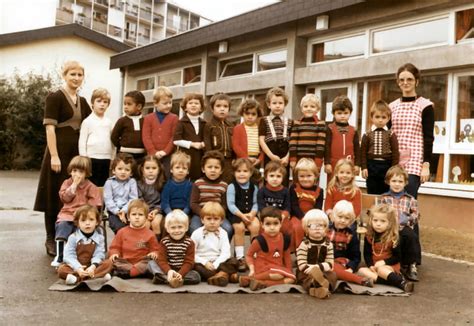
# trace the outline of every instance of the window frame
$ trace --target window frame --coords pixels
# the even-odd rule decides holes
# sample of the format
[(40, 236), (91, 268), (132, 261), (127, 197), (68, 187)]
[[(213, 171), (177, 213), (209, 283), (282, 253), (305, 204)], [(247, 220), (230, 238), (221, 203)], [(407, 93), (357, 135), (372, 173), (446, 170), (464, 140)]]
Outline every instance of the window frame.
[(155, 88), (162, 86), (160, 85), (159, 84), (159, 78), (161, 77), (159, 76), (172, 74), (178, 72), (180, 73), (180, 83), (176, 85), (170, 86), (165, 86), (170, 88), (174, 87), (183, 86), (183, 69), (171, 69), (169, 70), (161, 71), (155, 74), (156, 76), (156, 86)]
[[(245, 76), (253, 75), (254, 63), (254, 53), (246, 53), (248, 54), (244, 54), (218, 59), (218, 64), (217, 62), (218, 67), (217, 72), (217, 80), (220, 80)], [(225, 71), (229, 63), (236, 64), (243, 63), (249, 61), (249, 58), (252, 62), (252, 71), (249, 73), (242, 74), (229, 76), (222, 76), (222, 75)], [(224, 61), (230, 61), (227, 63), (222, 67), (221, 68), (223, 60)], [(249, 57), (245, 59), (244, 60), (245, 57)], [(241, 58), (242, 59), (238, 60), (237, 59)], [(235, 59), (237, 60), (232, 62)]]
[[(258, 51), (254, 53), (253, 62), (253, 74), (259, 74), (271, 72), (276, 71), (283, 70), (287, 68), (288, 58), (288, 49), (285, 47), (279, 47), (277, 48), (273, 48), (262, 51)], [(258, 68), (258, 57), (262, 55), (274, 53), (278, 52), (282, 52), (280, 51), (286, 51), (286, 53), (285, 66), (283, 67), (259, 71)]]
[(142, 90), (141, 92), (146, 92), (151, 90), (152, 91), (156, 88), (157, 82), (157, 75), (155, 74), (150, 74), (146, 75), (142, 75), (136, 78), (135, 82), (135, 86), (138, 91), (138, 82), (141, 80), (153, 78), (154, 80), (154, 87), (151, 89)]

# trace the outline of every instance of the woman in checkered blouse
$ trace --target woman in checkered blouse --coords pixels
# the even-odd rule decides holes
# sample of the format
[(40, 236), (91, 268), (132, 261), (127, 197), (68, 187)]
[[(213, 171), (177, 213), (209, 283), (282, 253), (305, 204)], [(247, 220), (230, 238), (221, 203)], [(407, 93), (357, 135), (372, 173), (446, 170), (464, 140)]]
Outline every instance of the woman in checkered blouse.
[(409, 182), (406, 188), (407, 192), (416, 198), (420, 184), (429, 180), (430, 172), (430, 164), (434, 139), (433, 131), (434, 127), (434, 109), (433, 104), (430, 100), (417, 95), (416, 88), (419, 84), (420, 80), (420, 72), (413, 64), (408, 63), (401, 66), (398, 70), (396, 76), (398, 85), (402, 92), (402, 97), (389, 104), (392, 114), (391, 122), (392, 130), (396, 135), (399, 143), (400, 156), (400, 160), (399, 164), (402, 165), (409, 175)]

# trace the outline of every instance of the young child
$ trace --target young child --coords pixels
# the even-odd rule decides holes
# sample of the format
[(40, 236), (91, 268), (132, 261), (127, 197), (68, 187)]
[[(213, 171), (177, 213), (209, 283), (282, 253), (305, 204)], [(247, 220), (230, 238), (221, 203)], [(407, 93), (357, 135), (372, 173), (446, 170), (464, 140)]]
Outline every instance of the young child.
[(124, 110), (125, 116), (118, 119), (112, 131), (111, 138), (112, 142), (117, 148), (119, 153), (127, 153), (133, 156), (134, 160), (139, 164), (146, 153), (143, 143), (142, 138), (143, 117), (141, 112), (146, 102), (144, 95), (139, 91), (130, 91), (124, 95)]
[(260, 120), (259, 129), (259, 143), (261, 148), (265, 154), (264, 161), (264, 165), (266, 166), (268, 162), (273, 161), (281, 163), (287, 170), (286, 176), (284, 184), (288, 186), (288, 179), (289, 175), (288, 171), (289, 155), (289, 145), (290, 133), (292, 126), (292, 120), (283, 116), (285, 108), (288, 102), (288, 97), (284, 90), (278, 87), (274, 87), (269, 90), (266, 95), (266, 103), (271, 112), (270, 115), (265, 117)]
[(334, 170), (334, 174), (327, 187), (327, 193), (324, 208), (327, 215), (331, 217), (333, 207), (339, 200), (346, 200), (352, 203), (356, 217), (357, 218), (360, 216), (362, 203), (361, 201), (362, 196), (360, 190), (355, 183), (354, 165), (352, 161), (347, 159), (342, 159), (337, 162)]
[(119, 153), (112, 162), (111, 169), (113, 176), (107, 180), (104, 186), (104, 197), (105, 207), (108, 213), (109, 219), (109, 225), (115, 234), (117, 234), (118, 230), (124, 227), (128, 224), (126, 213), (128, 209), (128, 205), (130, 200), (138, 198), (138, 192), (136, 180), (132, 178), (131, 179), (134, 162), (133, 158), (131, 155), (124, 153)]
[(372, 194), (381, 194), (388, 191), (388, 186), (384, 181), (386, 173), (390, 167), (398, 164), (399, 158), (398, 142), (395, 134), (387, 128), (387, 124), (391, 116), (391, 111), (388, 105), (384, 101), (380, 100), (374, 103), (371, 108), (370, 113), (372, 124), (371, 130), (365, 133), (362, 138), (361, 147), (361, 159), (362, 177), (366, 179), (367, 193)]
[(188, 217), (191, 213), (190, 201), (192, 188), (192, 182), (187, 177), (191, 163), (190, 156), (182, 152), (177, 152), (172, 155), (170, 164), (171, 166), (171, 178), (166, 182), (161, 195), (161, 208), (164, 214), (168, 214), (175, 209), (181, 209)]
[(165, 228), (168, 234), (161, 239), (157, 262), (150, 260), (149, 265), (154, 276), (152, 282), (155, 284), (168, 284), (173, 288), (179, 287), (183, 285), (199, 284), (201, 280), (199, 273), (193, 270), (194, 265), (195, 245), (191, 238), (187, 234), (189, 222), (189, 218), (183, 211), (176, 209), (165, 216)]
[(369, 212), (369, 223), (367, 232), (364, 243), (364, 259), (367, 267), (363, 267), (359, 269), (359, 275), (370, 278), (374, 283), (380, 278), (390, 285), (397, 287), (407, 292), (412, 292), (414, 288), (414, 284), (405, 280), (400, 273), (400, 252), (397, 215), (396, 210), (387, 204), (380, 204), (372, 207)]
[(353, 109), (352, 104), (348, 97), (340, 95), (333, 100), (332, 107), (332, 113), (334, 116), (334, 121), (328, 125), (326, 141), (325, 167), (325, 171), (328, 175), (328, 180), (332, 179), (332, 174), (338, 161), (341, 159), (347, 159), (352, 161), (355, 166), (355, 175), (358, 175), (360, 171), (360, 149), (358, 132), (354, 127), (349, 125), (349, 119)]
[(58, 275), (61, 279), (65, 279), (66, 284), (73, 285), (84, 280), (91, 278), (102, 278), (106, 281), (111, 280), (112, 262), (105, 258), (105, 245), (104, 236), (96, 230), (100, 225), (101, 220), (100, 215), (96, 207), (89, 205), (85, 205), (78, 208), (74, 214), (74, 225), (78, 228), (75, 232), (69, 236), (68, 240), (64, 249), (64, 264), (61, 264), (58, 269)]
[(290, 162), (290, 166), (294, 169), (298, 161), (302, 158), (309, 158), (315, 161), (318, 169), (321, 169), (325, 154), (327, 127), (325, 121), (319, 121), (317, 115), (321, 108), (320, 100), (315, 94), (307, 94), (301, 99), (300, 107), (303, 117), (299, 120), (294, 121), (291, 131), (289, 144)]
[(412, 196), (406, 192), (405, 188), (408, 183), (408, 174), (401, 166), (397, 165), (390, 168), (387, 172), (385, 181), (389, 186), (390, 190), (381, 196), (376, 198), (376, 204), (388, 204), (396, 210), (398, 218), (401, 256), (402, 271), (409, 280), (414, 281), (419, 281), (416, 264), (421, 262), (421, 247), (418, 236), (414, 230), (418, 223), (419, 217), (419, 213), (417, 200)]
[(319, 175), (317, 166), (314, 160), (309, 158), (301, 158), (296, 165), (294, 169), (294, 182), (289, 189), (291, 208), (290, 221), (293, 229), (292, 240), (292, 244), (296, 250), (304, 237), (304, 232), (301, 221), (305, 214), (312, 208), (322, 209), (324, 196), (324, 192), (318, 185)]
[(239, 271), (246, 271), (246, 265), (244, 255), (244, 238), (246, 229), (250, 230), (250, 238), (252, 239), (258, 235), (260, 227), (260, 223), (256, 216), (258, 211), (257, 198), (258, 187), (250, 181), (253, 174), (254, 167), (251, 161), (246, 158), (240, 158), (233, 162), (235, 181), (228, 186), (227, 191), (227, 207), (231, 214), (229, 220), (233, 227), (235, 236), (234, 235), (235, 256), (239, 262)]
[(239, 115), (243, 117), (243, 123), (240, 124), (234, 127), (232, 137), (232, 146), (237, 158), (248, 158), (253, 166), (258, 166), (262, 163), (263, 165), (263, 153), (260, 149), (258, 130), (258, 120), (262, 115), (258, 102), (252, 99), (246, 99), (240, 104), (239, 111)]
[(50, 266), (57, 267), (63, 262), (63, 255), (64, 245), (69, 236), (75, 231), (74, 218), (74, 212), (80, 207), (87, 204), (97, 207), (102, 207), (102, 199), (99, 189), (90, 181), (87, 178), (91, 176), (91, 163), (89, 158), (81, 156), (75, 156), (68, 165), (67, 171), (71, 177), (65, 180), (62, 184), (59, 192), (59, 196), (63, 205), (58, 215), (55, 227), (56, 255)]
[(109, 254), (114, 268), (114, 275), (124, 278), (138, 277), (146, 274), (149, 269), (148, 264), (151, 259), (156, 260), (158, 257), (159, 244), (154, 233), (146, 227), (148, 211), (148, 207), (146, 203), (139, 199), (134, 199), (129, 203), (127, 212), (130, 225), (120, 229), (114, 238), (110, 246)]
[(147, 227), (152, 229), (158, 238), (161, 233), (161, 226), (162, 217), (160, 204), (161, 200), (160, 192), (162, 191), (165, 181), (165, 177), (162, 164), (156, 156), (148, 155), (147, 154), (139, 168), (139, 179), (137, 182), (138, 197), (146, 202), (149, 207), (149, 213), (147, 217)]
[(230, 108), (230, 98), (227, 94), (221, 93), (216, 93), (210, 100), (210, 105), (213, 116), (209, 122), (204, 126), (204, 142), (206, 151), (216, 150), (222, 153), (224, 157), (222, 168), (222, 180), (227, 183), (231, 183), (233, 178), (232, 163), (234, 156), (232, 148), (232, 125), (227, 120)]
[(311, 209), (304, 216), (302, 222), (306, 237), (297, 249), (297, 276), (298, 282), (302, 284), (303, 288), (312, 296), (323, 299), (329, 297), (330, 291), (334, 290), (337, 278), (333, 270), (334, 260), (333, 245), (326, 236), (329, 222), (326, 214), (322, 211), (318, 209)]
[[(221, 179), (225, 159), (222, 153), (216, 150), (212, 151), (209, 151), (204, 154), (201, 164), (204, 175), (203, 177), (195, 181), (192, 187), (191, 198), (191, 208), (194, 215), (191, 220), (190, 227), (190, 233), (193, 233), (197, 229), (202, 226), (201, 210), (205, 203), (210, 202), (216, 202), (226, 208), (226, 193), (228, 184)], [(227, 232), (229, 241), (232, 239), (233, 231), (232, 225), (230, 223), (224, 216), (221, 227)]]
[(173, 113), (170, 113), (172, 106), (172, 101), (173, 95), (169, 88), (160, 85), (155, 91), (153, 95), (154, 107), (154, 111), (145, 116), (143, 124), (142, 140), (148, 155), (156, 156), (163, 165), (166, 177), (169, 178), (170, 164), (170, 156), (174, 150), (173, 138), (179, 120), (177, 115)]
[(341, 200), (336, 203), (333, 210), (331, 218), (332, 222), (327, 233), (327, 238), (332, 242), (334, 249), (334, 264), (333, 269), (336, 274), (338, 279), (345, 281), (351, 282), (365, 286), (372, 287), (374, 282), (369, 278), (364, 278), (356, 274), (361, 257), (360, 248), (360, 242), (356, 231), (350, 227), (355, 220), (355, 215), (353, 207), (351, 203), (345, 200)]
[(208, 284), (220, 286), (225, 286), (230, 282), (237, 282), (237, 260), (231, 257), (229, 240), (224, 229), (220, 227), (225, 218), (225, 210), (218, 202), (206, 202), (200, 211), (201, 220), (203, 225), (192, 233), (191, 237), (194, 242), (196, 247), (195, 254), (195, 269), (200, 275), (203, 280), (207, 280)]
[(265, 166), (264, 172), (265, 184), (258, 192), (257, 195), (258, 210), (260, 211), (264, 208), (270, 206), (280, 209), (282, 211), (281, 232), (290, 236), (293, 234), (293, 229), (289, 221), (290, 213), (290, 197), (288, 189), (282, 185), (287, 171), (280, 162), (272, 161)]
[(295, 276), (292, 271), (290, 252), (290, 241), (289, 237), (281, 232), (282, 211), (274, 207), (266, 207), (260, 211), (260, 219), (262, 223), (263, 232), (253, 240), (247, 252), (246, 259), (249, 268), (249, 272), (248, 276), (241, 276), (239, 279), (240, 286), (245, 287), (249, 286), (252, 291), (259, 290), (273, 285), (282, 284), (290, 284), (295, 283)]
[(203, 154), (203, 150), (205, 146), (204, 141), (204, 130), (206, 122), (199, 116), (205, 110), (204, 98), (202, 94), (196, 93), (187, 93), (181, 103), (181, 107), (185, 113), (178, 123), (176, 129), (174, 136), (174, 145), (178, 146), (178, 148), (190, 156), (191, 162), (189, 169), (189, 176), (192, 181), (196, 180), (201, 177), (201, 159)]
[(91, 99), (92, 109), (93, 112), (82, 122), (80, 131), (79, 144), (79, 155), (91, 158), (92, 174), (89, 180), (99, 187), (103, 187), (106, 181), (109, 176), (110, 162), (114, 155), (115, 149), (111, 141), (111, 135), (113, 127), (112, 121), (104, 115), (109, 106), (111, 97), (109, 92), (103, 88), (98, 88), (93, 91)]

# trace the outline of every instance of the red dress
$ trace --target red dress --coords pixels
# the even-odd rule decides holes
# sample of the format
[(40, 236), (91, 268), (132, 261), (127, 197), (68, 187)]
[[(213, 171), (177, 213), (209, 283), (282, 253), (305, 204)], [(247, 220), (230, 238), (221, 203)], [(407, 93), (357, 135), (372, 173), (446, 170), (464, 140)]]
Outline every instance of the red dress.
[(272, 237), (265, 233), (261, 234), (268, 246), (268, 251), (265, 252), (260, 245), (259, 241), (255, 240), (251, 243), (246, 256), (247, 263), (255, 266), (255, 274), (259, 274), (263, 272), (268, 272), (280, 274), (286, 277), (295, 279), (295, 275), (293, 274), (291, 265), (290, 248), (284, 249), (284, 238), (282, 232)]

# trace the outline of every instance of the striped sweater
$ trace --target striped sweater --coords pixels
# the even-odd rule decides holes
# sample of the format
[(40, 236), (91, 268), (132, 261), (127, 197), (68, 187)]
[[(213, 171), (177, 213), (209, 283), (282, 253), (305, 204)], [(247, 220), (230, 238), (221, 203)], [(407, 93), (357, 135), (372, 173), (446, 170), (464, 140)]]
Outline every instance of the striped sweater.
[(290, 161), (296, 162), (301, 158), (324, 158), (325, 152), (327, 128), (324, 121), (319, 121), (314, 117), (305, 117), (298, 121), (294, 121), (293, 125), (291, 129), (289, 150), (290, 152)]
[(298, 247), (296, 251), (296, 256), (298, 269), (303, 272), (311, 265), (318, 265), (323, 272), (330, 271), (333, 269), (334, 261), (334, 255), (333, 246), (331, 242), (326, 238), (319, 240), (314, 240), (305, 238)]
[(191, 209), (195, 215), (200, 215), (201, 208), (203, 207), (205, 203), (211, 201), (220, 203), (226, 209), (226, 199), (227, 183), (219, 179), (215, 180), (210, 180), (206, 176), (195, 181), (192, 188), (191, 197)]
[(160, 268), (166, 275), (170, 269), (176, 271), (183, 276), (187, 274), (193, 267), (194, 263), (195, 246), (193, 241), (188, 235), (179, 240), (173, 240), (170, 236), (166, 236), (161, 240), (161, 244), (157, 261)]

